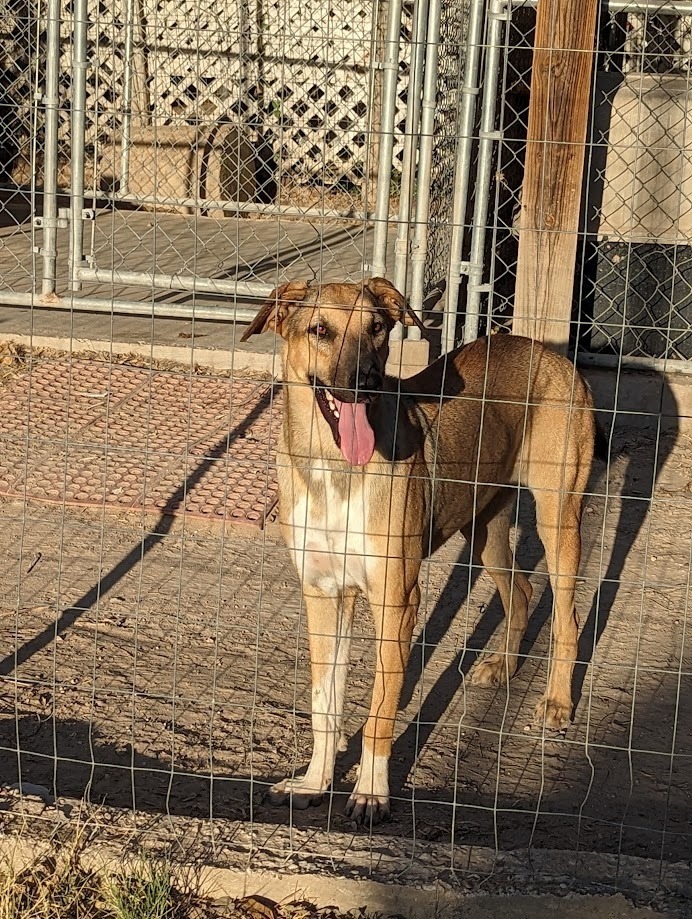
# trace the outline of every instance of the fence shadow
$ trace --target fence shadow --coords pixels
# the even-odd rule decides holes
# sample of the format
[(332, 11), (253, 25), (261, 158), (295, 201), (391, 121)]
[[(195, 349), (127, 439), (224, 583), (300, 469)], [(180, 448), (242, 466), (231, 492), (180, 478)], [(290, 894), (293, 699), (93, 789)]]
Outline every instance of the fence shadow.
[[(53, 624), (0, 660), (0, 677), (9, 675), (36, 653), (57, 639), (60, 634), (74, 625), (77, 620), (118, 584), (123, 577), (142, 561), (145, 556), (166, 537), (173, 525), (173, 516), (164, 511), (150, 532), (139, 542), (85, 594), (72, 606), (62, 611)], [(184, 504), (187, 496), (200, 482), (216, 460), (238, 439), (244, 436), (252, 425), (271, 404), (272, 390), (267, 390), (252, 411), (211, 449), (206, 456), (201, 458), (198, 466), (171, 495), (167, 507), (173, 509)]]
[[(652, 417), (654, 428), (650, 440), (638, 440), (647, 447), (634, 458), (626, 455), (632, 420), (632, 415), (617, 414), (617, 406), (610, 403), (596, 405), (612, 419), (610, 441), (611, 461), (616, 462), (619, 453), (625, 454), (626, 468), (622, 485), (613, 496), (608, 486), (608, 467), (596, 462), (588, 489), (593, 494), (608, 494), (621, 504), (614, 543), (605, 547), (604, 557), (607, 562), (580, 635), (573, 685), (573, 700), (576, 707), (581, 699), (586, 672), (608, 623), (618, 592), (623, 570), (632, 548), (646, 523), (658, 476), (675, 446), (679, 428), (677, 404), (663, 374), (655, 374), (660, 390), (661, 415)], [(462, 650), (429, 689), (421, 704), (418, 716), (397, 740), (393, 753), (393, 778), (400, 785), (412, 769), (420, 751), (445, 713), (483, 648), (503, 617), (502, 605), (497, 591)], [(425, 665), (451, 626), (480, 572), (474, 565), (470, 579), (468, 546), (461, 554), (412, 651), (402, 698), (402, 708), (410, 702)], [(535, 513), (529, 517), (522, 506), (523, 543), (518, 554), (518, 567), (529, 574), (544, 555), (535, 530)], [(522, 647), (522, 658), (529, 654), (541, 630), (552, 616), (552, 595), (548, 585), (532, 613)], [(667, 428), (665, 438), (658, 431), (665, 405)], [(590, 546), (584, 545), (584, 556)]]
[[(129, 746), (128, 738), (98, 737), (90, 720), (37, 719), (33, 716), (3, 718), (0, 741), (5, 761), (0, 773), (6, 780), (17, 781), (19, 761), (24, 778), (48, 785), (55, 793), (152, 813), (262, 821), (268, 823), (349, 828), (340, 816), (342, 801), (349, 789), (337, 781), (334, 802), (302, 814), (268, 807), (264, 799), (266, 788), (277, 776), (261, 775), (258, 780), (225, 773), (210, 777), (203, 768), (184, 768), (166, 755), (146, 755)], [(502, 618), (501, 604), (496, 594), (462, 648), (426, 692), (417, 715), (397, 740), (392, 761), (392, 791), (395, 798), (395, 822), (378, 830), (382, 834), (409, 834), (419, 821), (438, 824), (437, 831), (448, 835), (456, 805), (463, 803), (465, 833), (471, 820), (475, 843), (496, 843), (496, 802), (485, 790), (459, 795), (456, 789), (430, 783), (424, 792), (428, 800), (413, 807), (411, 793), (404, 790), (420, 752), (462, 688), (464, 678)], [(661, 378), (661, 404), (666, 399), (671, 423), (666, 437), (637, 438), (645, 447), (634, 456), (626, 455), (631, 438), (626, 414), (617, 416), (612, 440), (615, 452), (622, 450), (619, 518), (614, 543), (605, 550), (606, 569), (581, 634), (574, 697), (578, 705), (587, 667), (607, 626), (628, 556), (645, 523), (658, 474), (676, 443), (675, 402)], [(574, 781), (557, 792), (547, 809), (531, 813), (533, 785), (516, 796), (517, 814), (503, 813), (503, 844), (553, 843), (563, 832), (565, 848), (572, 844), (576, 817), (570, 822), (564, 815), (578, 809), (581, 795), (591, 780), (591, 769), (610, 769), (617, 754), (596, 750), (588, 761), (582, 748), (572, 752), (577, 764), (565, 770)], [(414, 645), (402, 697), (402, 708), (411, 704), (428, 661), (449, 630), (461, 626), (459, 613), (480, 572), (469, 564), (468, 548), (463, 548)], [(168, 532), (171, 520), (162, 515), (158, 528), (136, 545), (75, 604), (63, 612), (54, 624), (20, 646), (0, 663), (0, 673), (5, 676), (70, 627), (150, 551)], [(535, 570), (543, 554), (536, 534), (531, 502), (522, 503), (520, 517), (523, 533), (517, 563), (527, 571)], [(527, 655), (552, 615), (552, 593), (545, 589), (533, 612), (521, 654)], [(655, 813), (657, 807), (668, 814), (674, 806), (652, 789), (637, 789), (628, 796), (637, 806)], [(215, 455), (243, 433), (266, 405), (261, 405), (210, 452)], [(172, 495), (171, 502), (180, 501), (195, 487), (210, 462), (211, 456)], [(640, 694), (636, 702), (645, 722), (657, 723), (657, 700)], [(339, 775), (357, 758), (359, 739), (356, 735), (338, 766)], [(604, 468), (597, 469), (591, 489), (598, 494), (605, 493)], [(611, 852), (618, 839), (610, 821), (609, 837), (602, 830), (602, 847)], [(690, 850), (689, 839), (677, 831), (679, 853)], [(620, 770), (625, 779), (628, 767), (626, 748)], [(603, 403), (598, 408), (612, 411), (613, 406)], [(559, 831), (551, 828), (562, 820)], [(678, 817), (685, 817), (684, 804)], [(497, 723), (485, 727), (498, 730)]]

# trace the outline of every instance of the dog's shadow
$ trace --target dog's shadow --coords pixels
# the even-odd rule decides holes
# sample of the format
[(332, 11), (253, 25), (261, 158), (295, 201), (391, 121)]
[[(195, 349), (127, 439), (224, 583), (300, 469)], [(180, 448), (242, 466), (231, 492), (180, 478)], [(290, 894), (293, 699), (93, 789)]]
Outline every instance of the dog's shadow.
[[(597, 405), (611, 418), (608, 463), (595, 462), (585, 504), (593, 503), (595, 511), (609, 500), (618, 500), (620, 507), (613, 543), (603, 546), (603, 559), (607, 562), (581, 630), (572, 690), (574, 708), (578, 712), (587, 670), (607, 625), (617, 597), (624, 566), (633, 547), (646, 522), (658, 477), (676, 443), (678, 434), (677, 403), (661, 376), (661, 412), (649, 415), (649, 427), (632, 432), (632, 415), (617, 413), (615, 405)], [(415, 717), (395, 741), (391, 761), (391, 786), (396, 794), (408, 779), (418, 757), (458, 693), (475, 662), (501, 623), (504, 614), (499, 596), (496, 592), (462, 647), (425, 693)], [(410, 705), (422, 680), (426, 665), (457, 619), (461, 619), (464, 607), (482, 570), (476, 563), (470, 564), (469, 546), (465, 544), (453, 566), (448, 580), (413, 645), (404, 683), (399, 709), (404, 710)], [(522, 537), (517, 556), (517, 566), (528, 574), (536, 570), (545, 555), (536, 531), (534, 504), (527, 492), (521, 492), (519, 519)], [(544, 627), (549, 624), (552, 612), (552, 592), (546, 579), (546, 586), (533, 609), (521, 648), (518, 671), (532, 649)], [(338, 771), (342, 776), (360, 759), (361, 731), (351, 738), (346, 753), (340, 758)], [(583, 559), (594, 550), (601, 556), (602, 530), (597, 526), (590, 537), (585, 533)], [(667, 426), (664, 437), (662, 426), (665, 411)]]

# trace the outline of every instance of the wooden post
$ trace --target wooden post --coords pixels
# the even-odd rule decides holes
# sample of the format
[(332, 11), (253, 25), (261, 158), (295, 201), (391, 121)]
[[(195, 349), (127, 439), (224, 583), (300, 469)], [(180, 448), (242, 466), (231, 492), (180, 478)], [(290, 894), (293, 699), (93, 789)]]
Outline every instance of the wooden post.
[(563, 352), (567, 350), (569, 336), (587, 126), (595, 43), (598, 0), (538, 0), (525, 167), (519, 228), (520, 232), (513, 332), (540, 340)]

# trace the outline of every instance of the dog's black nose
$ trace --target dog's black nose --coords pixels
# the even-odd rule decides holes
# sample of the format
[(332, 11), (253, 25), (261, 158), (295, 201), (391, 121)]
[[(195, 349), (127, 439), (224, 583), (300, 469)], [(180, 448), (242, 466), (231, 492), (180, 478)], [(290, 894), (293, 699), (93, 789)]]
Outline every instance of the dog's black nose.
[(380, 370), (376, 366), (372, 366), (366, 369), (362, 367), (358, 375), (358, 389), (366, 391), (377, 391), (381, 389), (383, 384), (383, 376)]

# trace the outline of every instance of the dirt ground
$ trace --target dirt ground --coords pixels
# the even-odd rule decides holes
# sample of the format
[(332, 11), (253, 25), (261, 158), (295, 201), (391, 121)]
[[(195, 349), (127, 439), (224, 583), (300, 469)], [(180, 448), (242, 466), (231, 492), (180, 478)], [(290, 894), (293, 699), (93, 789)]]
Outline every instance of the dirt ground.
[[(366, 608), (359, 606), (346, 711), (350, 745), (338, 762), (334, 793), (322, 806), (302, 813), (269, 806), (268, 784), (307, 765), (310, 749), (309, 664), (298, 582), (276, 529), (220, 528), (196, 521), (91, 511), (6, 499), (0, 505), (0, 685), (0, 790), (19, 781), (47, 787), (53, 795), (103, 804), (114, 810), (224, 821), (353, 835), (342, 808), (354, 777), (372, 680), (373, 636)], [(487, 846), (500, 852), (533, 848), (634, 856), (678, 862), (692, 858), (692, 646), (687, 616), (692, 546), (692, 447), (690, 435), (638, 427), (624, 414), (615, 428), (612, 465), (595, 473), (583, 521), (584, 555), (577, 602), (582, 618), (575, 724), (561, 737), (544, 737), (530, 725), (534, 706), (545, 687), (551, 598), (529, 498), (522, 499), (517, 532), (519, 561), (534, 581), (534, 608), (524, 648), (525, 657), (508, 693), (467, 687), (465, 676), (488, 646), (500, 620), (500, 605), (489, 578), (472, 569), (462, 538), (451, 542), (423, 568), (420, 622), (401, 705), (392, 764), (393, 820), (371, 831), (373, 848), (398, 839), (448, 846)]]

